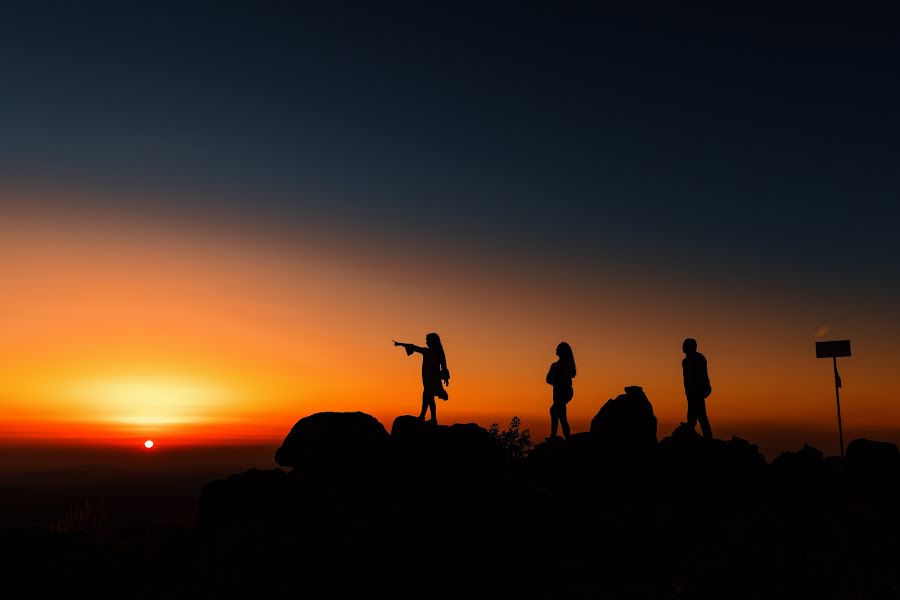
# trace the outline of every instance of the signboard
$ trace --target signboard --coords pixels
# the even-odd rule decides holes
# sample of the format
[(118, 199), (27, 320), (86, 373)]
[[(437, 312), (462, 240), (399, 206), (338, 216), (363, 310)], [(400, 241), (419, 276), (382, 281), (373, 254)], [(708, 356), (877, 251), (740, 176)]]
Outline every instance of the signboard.
[(837, 369), (837, 357), (847, 357), (851, 356), (850, 340), (833, 340), (829, 341), (816, 342), (816, 354), (817, 358), (832, 358), (833, 362), (839, 431), (840, 440), (841, 458), (844, 459), (844, 448), (840, 404), (840, 398), (839, 391), (842, 386), (842, 382)]
[(816, 342), (816, 358), (826, 358), (847, 357), (851, 356), (851, 351), (850, 340), (838, 340), (834, 341), (830, 341)]

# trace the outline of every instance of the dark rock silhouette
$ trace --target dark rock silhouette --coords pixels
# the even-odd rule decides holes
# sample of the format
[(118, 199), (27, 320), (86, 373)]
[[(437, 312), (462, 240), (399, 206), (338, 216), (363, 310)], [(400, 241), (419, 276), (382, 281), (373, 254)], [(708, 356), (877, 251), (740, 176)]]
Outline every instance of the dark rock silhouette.
[(682, 423), (668, 436), (659, 442), (657, 463), (682, 471), (686, 469), (705, 473), (716, 472), (717, 476), (730, 478), (749, 475), (753, 472), (759, 472), (767, 466), (764, 456), (759, 452), (758, 447), (741, 438), (733, 436), (731, 440), (705, 439), (688, 424)]
[(453, 469), (494, 468), (504, 465), (505, 457), (503, 450), (496, 439), (485, 429), (475, 424), (434, 425), (410, 415), (396, 417), (392, 425), (390, 438), (400, 459), (407, 464), (414, 464), (429, 468)]
[[(621, 397), (607, 403), (595, 430), (539, 444), (523, 460), (507, 461), (495, 437), (475, 423), (436, 427), (413, 416), (396, 417), (389, 433), (372, 417), (362, 413), (323, 413), (302, 418), (286, 438), (278, 454), (290, 469), (250, 470), (208, 483), (201, 490), (197, 526), (185, 531), (128, 532), (110, 540), (42, 531), (0, 534), (0, 558), (9, 573), (26, 574), (33, 597), (57, 596), (74, 586), (95, 590), (94, 597), (171, 598), (271, 598), (302, 594), (309, 597), (476, 598), (636, 598), (640, 599), (773, 598), (896, 598), (900, 574), (900, 475), (890, 473), (898, 451), (890, 444), (856, 439), (847, 455), (852, 467), (811, 447), (782, 454), (769, 465), (753, 443), (740, 438), (705, 440), (693, 427), (679, 426), (656, 445), (647, 432), (650, 414), (641, 401)], [(630, 460), (625, 447), (645, 448), (640, 460)], [(597, 450), (615, 442), (619, 451)]]
[(659, 441), (659, 449), (661, 453), (674, 456), (693, 456), (701, 452), (703, 448), (703, 439), (694, 428), (682, 422), (670, 435)]
[(782, 452), (773, 460), (771, 465), (774, 472), (789, 476), (797, 477), (802, 476), (810, 476), (818, 473), (823, 469), (825, 464), (823, 452), (805, 443), (803, 448), (796, 452)]
[(900, 470), (900, 452), (895, 444), (862, 438), (852, 440), (846, 449), (846, 462), (849, 469), (868, 473), (897, 474)]
[(356, 471), (365, 470), (383, 461), (390, 448), (390, 438), (383, 425), (373, 417), (361, 412), (338, 413), (334, 412), (323, 412), (304, 417), (297, 422), (275, 453), (275, 462), (282, 466), (305, 470), (328, 471)]
[(204, 530), (219, 529), (240, 525), (244, 526), (268, 517), (280, 501), (287, 476), (286, 472), (280, 469), (264, 470), (252, 469), (245, 472), (232, 475), (223, 480), (212, 481), (203, 486), (199, 500), (199, 527)]
[(657, 444), (657, 422), (651, 403), (640, 386), (630, 386), (625, 388), (625, 393), (607, 401), (591, 421), (590, 432), (596, 442), (605, 448), (625, 453), (642, 454), (653, 450)]

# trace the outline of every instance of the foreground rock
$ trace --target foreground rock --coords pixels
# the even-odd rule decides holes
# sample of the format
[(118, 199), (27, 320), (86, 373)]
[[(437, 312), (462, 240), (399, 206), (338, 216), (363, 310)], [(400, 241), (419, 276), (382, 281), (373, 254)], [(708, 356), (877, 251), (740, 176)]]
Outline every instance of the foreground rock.
[(761, 472), (767, 465), (764, 455), (759, 451), (758, 446), (734, 435), (730, 440), (715, 439), (705, 440), (694, 428), (682, 423), (667, 437), (660, 441), (657, 453), (659, 464), (669, 468), (676, 468), (680, 470), (701, 470), (707, 472), (714, 472), (718, 477), (725, 478), (745, 475), (751, 472)]
[(891, 443), (871, 440), (864, 438), (852, 440), (846, 449), (846, 460), (848, 468), (859, 473), (871, 474), (896, 475), (900, 470), (900, 451), (896, 445)]
[(774, 459), (771, 465), (772, 471), (784, 477), (803, 477), (807, 478), (820, 474), (825, 464), (823, 452), (805, 443), (803, 448), (796, 452), (783, 452)]
[(413, 416), (405, 415), (396, 418), (393, 423), (390, 436), (397, 459), (404, 465), (421, 467), (429, 470), (462, 469), (469, 470), (474, 469), (495, 468), (503, 465), (505, 461), (504, 453), (498, 441), (488, 431), (474, 423), (446, 425), (434, 425)]
[(625, 393), (607, 401), (591, 421), (590, 432), (594, 441), (604, 450), (625, 455), (645, 455), (653, 450), (657, 444), (657, 422), (651, 403), (640, 386), (630, 386), (625, 388)]
[(811, 446), (780, 456), (769, 466), (755, 444), (740, 438), (706, 440), (685, 424), (657, 443), (655, 419), (648, 398), (633, 387), (601, 408), (590, 431), (538, 445), (524, 460), (508, 460), (492, 434), (474, 423), (434, 426), (410, 415), (395, 418), (389, 434), (373, 417), (360, 413), (324, 413), (299, 420), (278, 452), (279, 461), (294, 470), (253, 470), (205, 485), (200, 501), (203, 567), (213, 582), (224, 576), (249, 587), (245, 597), (258, 597), (260, 581), (281, 591), (274, 598), (295, 592), (294, 584), (315, 597), (389, 596), (396, 598), (521, 597), (730, 598), (738, 585), (743, 598), (846, 598), (848, 589), (861, 591), (857, 597), (894, 597), (900, 578), (900, 516), (900, 478), (891, 475), (898, 458), (894, 445), (866, 440), (852, 441), (846, 470)]
[(300, 419), (291, 430), (275, 454), (275, 462), (282, 466), (318, 473), (361, 472), (383, 465), (390, 450), (390, 437), (382, 424), (372, 416), (361, 412), (322, 412)]

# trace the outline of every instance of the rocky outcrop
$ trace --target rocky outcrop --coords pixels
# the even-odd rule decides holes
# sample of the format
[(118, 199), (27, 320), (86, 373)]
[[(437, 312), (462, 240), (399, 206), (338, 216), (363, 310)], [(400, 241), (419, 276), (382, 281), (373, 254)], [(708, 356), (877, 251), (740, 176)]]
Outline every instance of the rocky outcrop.
[(275, 512), (282, 499), (287, 473), (281, 469), (262, 470), (258, 469), (251, 469), (245, 472), (231, 475), (225, 479), (213, 481), (203, 485), (199, 499), (199, 520), (198, 525), (203, 531), (254, 524)]
[(787, 477), (808, 477), (816, 475), (820, 473), (824, 467), (824, 456), (822, 451), (813, 447), (808, 444), (804, 444), (803, 448), (796, 452), (783, 452), (776, 457), (772, 462), (771, 467), (774, 473)]
[(325, 412), (314, 414), (301, 419), (296, 423), (275, 454), (275, 462), (281, 466), (316, 472), (360, 472), (383, 466), (390, 450), (390, 438), (383, 425), (376, 418), (362, 412)]
[[(757, 446), (741, 438), (704, 440), (695, 429), (683, 424), (656, 444), (656, 421), (648, 399), (639, 389), (631, 389), (605, 404), (589, 431), (540, 444), (523, 460), (507, 460), (495, 436), (475, 423), (436, 426), (408, 415), (395, 418), (389, 434), (373, 417), (360, 413), (323, 413), (300, 419), (278, 452), (278, 461), (294, 469), (252, 470), (204, 485), (200, 500), (201, 541), (218, 576), (247, 572), (236, 579), (259, 583), (271, 572), (299, 573), (285, 588), (301, 579), (306, 589), (330, 597), (355, 597), (383, 591), (392, 597), (418, 598), (435, 590), (435, 581), (449, 581), (446, 597), (472, 596), (472, 590), (489, 591), (480, 598), (522, 593), (521, 581), (539, 581), (533, 597), (551, 597), (568, 581), (564, 596), (617, 597), (641, 580), (641, 598), (718, 597), (740, 580), (749, 597), (766, 597), (774, 588), (789, 590), (783, 597), (829, 597), (830, 589), (839, 589), (848, 557), (834, 551), (835, 535), (845, 536), (859, 562), (856, 577), (867, 577), (876, 598), (894, 590), (900, 478), (891, 475), (899, 460), (895, 445), (855, 439), (847, 453), (848, 469), (831, 467), (836, 460), (807, 445), (799, 451), (783, 453), (769, 466)], [(781, 566), (803, 564), (803, 571), (782, 570)], [(515, 573), (512, 585), (496, 573)]]
[(850, 442), (845, 453), (847, 468), (856, 473), (875, 474), (879, 473), (886, 474), (897, 474), (900, 470), (900, 452), (895, 444), (887, 442), (870, 440), (865, 438), (858, 438)]
[(680, 468), (701, 469), (706, 471), (713, 470), (724, 476), (731, 476), (765, 468), (767, 464), (764, 456), (755, 445), (741, 438), (734, 436), (729, 440), (714, 439), (706, 440), (693, 428), (683, 422), (673, 432), (659, 443), (657, 455), (660, 462), (667, 465), (678, 464)]
[(590, 432), (595, 443), (605, 450), (626, 454), (645, 454), (653, 450), (657, 444), (657, 422), (651, 403), (640, 386), (630, 386), (625, 388), (624, 393), (607, 401), (591, 421)]
[(395, 457), (403, 465), (412, 465), (432, 469), (480, 469), (501, 466), (505, 461), (504, 453), (498, 441), (485, 429), (473, 423), (446, 426), (433, 424), (413, 416), (405, 415), (396, 418), (392, 425), (390, 438), (395, 451)]

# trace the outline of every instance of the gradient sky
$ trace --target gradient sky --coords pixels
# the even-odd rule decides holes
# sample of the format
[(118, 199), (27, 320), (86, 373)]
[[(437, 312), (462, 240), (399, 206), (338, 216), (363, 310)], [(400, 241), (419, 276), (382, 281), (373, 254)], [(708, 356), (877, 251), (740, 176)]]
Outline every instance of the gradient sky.
[(550, 390), (543, 379), (559, 340), (571, 342), (579, 369), (569, 416), (575, 430), (584, 431), (602, 404), (628, 385), (642, 385), (653, 403), (663, 437), (684, 415), (680, 377), (681, 339), (694, 336), (708, 359), (713, 386), (708, 411), (717, 437), (742, 436), (760, 444), (769, 457), (807, 442), (837, 453), (833, 379), (828, 362), (814, 359), (815, 340), (850, 338), (855, 356), (841, 361), (844, 436), (900, 440), (898, 177), (900, 120), (900, 48), (894, 18), (842, 4), (809, 12), (730, 7), (529, 3), (348, 3), (226, 2), (204, 3), (24, 2), (0, 7), (0, 277), (0, 437), (7, 445), (87, 443), (134, 447), (149, 436), (170, 445), (278, 442), (298, 418), (323, 410), (363, 410), (385, 423), (420, 409), (419, 361), (391, 345), (391, 339), (421, 343), (429, 330), (442, 335), (452, 376), (449, 402), (437, 405), (442, 422), (506, 423), (517, 414), (540, 440), (548, 433)]

